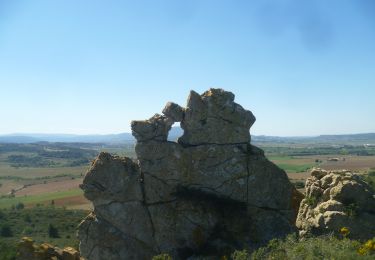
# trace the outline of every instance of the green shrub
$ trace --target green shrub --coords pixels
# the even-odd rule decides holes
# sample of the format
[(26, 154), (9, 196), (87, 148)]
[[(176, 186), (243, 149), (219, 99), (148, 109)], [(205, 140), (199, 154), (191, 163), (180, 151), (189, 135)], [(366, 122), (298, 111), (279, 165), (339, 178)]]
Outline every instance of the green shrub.
[(48, 227), (48, 236), (51, 238), (57, 238), (61, 237), (59, 235), (58, 229), (54, 226), (51, 224), (49, 224)]
[(172, 257), (168, 254), (163, 253), (163, 254), (158, 255), (153, 257), (152, 260), (172, 260)]
[(2, 225), (0, 229), (0, 236), (5, 237), (12, 237), (13, 235), (13, 233), (9, 224), (6, 223)]
[(33, 229), (30, 227), (25, 227), (25, 228), (22, 232), (23, 235), (27, 235), (28, 236), (32, 234), (33, 233)]
[(358, 254), (362, 255), (363, 256), (368, 255), (366, 256), (375, 255), (375, 236), (374, 238), (369, 240), (362, 244), (358, 250), (357, 249)]
[(366, 175), (362, 176), (363, 180), (366, 182), (375, 190), (375, 169), (374, 171), (373, 169), (369, 171)]
[(306, 196), (305, 199), (306, 204), (310, 206), (315, 206), (317, 203), (317, 198), (314, 196)]
[(23, 220), (26, 222), (31, 223), (32, 221), (30, 215), (31, 214), (25, 213), (27, 214), (23, 215)]
[(353, 218), (356, 216), (357, 216), (358, 212), (358, 206), (354, 203), (350, 203), (349, 205), (345, 205), (344, 208), (344, 212), (348, 217)]
[(231, 256), (233, 260), (246, 260), (250, 259), (250, 256), (247, 250), (245, 249), (243, 250), (238, 250), (234, 252)]
[(256, 260), (265, 260), (276, 259), (280, 260), (295, 259), (352, 259), (374, 259), (372, 254), (371, 256), (368, 250), (363, 256), (359, 255), (360, 250), (364, 245), (357, 241), (348, 239), (339, 239), (331, 235), (307, 238), (304, 240), (298, 240), (295, 235), (290, 235), (284, 240), (279, 239), (271, 240), (267, 246), (258, 249), (251, 255), (251, 259)]
[(20, 210), (24, 209), (25, 206), (24, 205), (22, 202), (20, 202), (16, 204), (15, 208), (16, 210)]
[(12, 242), (8, 242), (6, 241), (0, 240), (0, 259), (3, 260), (15, 260), (16, 258), (16, 244)]
[(301, 181), (297, 181), (293, 183), (293, 184), (296, 189), (301, 189), (305, 187), (305, 183)]

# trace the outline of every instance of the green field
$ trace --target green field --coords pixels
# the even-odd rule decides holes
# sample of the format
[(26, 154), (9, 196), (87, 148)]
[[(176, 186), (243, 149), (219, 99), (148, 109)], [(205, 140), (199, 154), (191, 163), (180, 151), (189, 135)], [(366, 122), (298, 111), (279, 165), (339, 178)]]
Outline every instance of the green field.
[(288, 173), (306, 172), (307, 171), (313, 167), (318, 165), (314, 160), (309, 158), (309, 159), (303, 157), (283, 156), (278, 156), (270, 155), (272, 156), (268, 156), (268, 159), (275, 163), (276, 165), (284, 170)]

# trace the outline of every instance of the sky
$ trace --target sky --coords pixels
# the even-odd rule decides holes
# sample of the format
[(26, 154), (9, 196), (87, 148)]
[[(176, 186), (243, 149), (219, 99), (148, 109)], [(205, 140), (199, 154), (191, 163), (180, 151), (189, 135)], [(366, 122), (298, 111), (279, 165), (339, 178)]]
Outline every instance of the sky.
[(19, 133), (49, 133), (102, 134), (130, 132), (130, 120), (142, 120), (161, 112), (166, 102), (173, 101), (183, 106), (191, 89), (201, 93), (212, 87), (228, 90), (236, 95), (235, 101), (254, 113), (257, 119), (251, 130), (251, 134), (289, 136), (375, 132), (375, 1), (369, 0), (273, 0), (236, 0), (148, 0), (120, 1), (72, 0), (0, 0), (0, 134)]

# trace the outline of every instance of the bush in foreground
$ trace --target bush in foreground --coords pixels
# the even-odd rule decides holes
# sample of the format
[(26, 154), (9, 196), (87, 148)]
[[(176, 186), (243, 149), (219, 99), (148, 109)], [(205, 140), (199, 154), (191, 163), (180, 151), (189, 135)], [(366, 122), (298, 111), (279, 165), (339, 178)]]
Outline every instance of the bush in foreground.
[[(348, 260), (361, 259), (366, 260), (371, 259), (375, 259), (375, 238), (362, 243), (358, 241), (349, 239), (344, 236), (343, 240), (331, 235), (307, 238), (303, 240), (299, 240), (296, 235), (290, 235), (284, 239), (274, 239), (269, 242), (267, 246), (262, 247), (251, 253), (245, 249), (235, 251), (229, 256), (222, 256), (220, 260), (297, 260), (304, 259), (317, 260), (334, 259), (339, 260), (343, 259)], [(171, 256), (167, 254), (161, 254), (153, 258), (153, 260), (172, 260)]]
[(14, 242), (4, 241), (0, 240), (0, 259), (3, 260), (14, 260), (16, 257), (16, 245)]
[(266, 247), (260, 248), (251, 254), (251, 257), (248, 253), (245, 257), (245, 251), (237, 251), (238, 258), (234, 253), (231, 257), (235, 260), (243, 260), (251, 259), (253, 260), (268, 259), (316, 259), (374, 259), (375, 247), (375, 240), (371, 240), (364, 243), (355, 240), (351, 240), (346, 238), (342, 239), (337, 238), (332, 235), (308, 238), (304, 240), (298, 240), (295, 235), (289, 235), (285, 240), (276, 239), (271, 240)]

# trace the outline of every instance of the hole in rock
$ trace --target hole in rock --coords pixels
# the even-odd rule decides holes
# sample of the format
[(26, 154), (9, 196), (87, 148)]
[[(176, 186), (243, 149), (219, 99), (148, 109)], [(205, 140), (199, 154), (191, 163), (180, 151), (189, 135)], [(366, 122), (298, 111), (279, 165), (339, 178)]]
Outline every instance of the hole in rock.
[(173, 124), (171, 129), (170, 130), (168, 134), (168, 141), (177, 142), (178, 138), (182, 136), (184, 132), (184, 131), (181, 127), (179, 122), (177, 122)]

